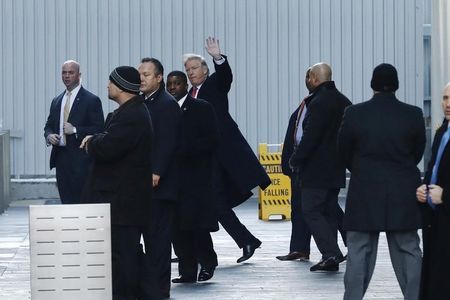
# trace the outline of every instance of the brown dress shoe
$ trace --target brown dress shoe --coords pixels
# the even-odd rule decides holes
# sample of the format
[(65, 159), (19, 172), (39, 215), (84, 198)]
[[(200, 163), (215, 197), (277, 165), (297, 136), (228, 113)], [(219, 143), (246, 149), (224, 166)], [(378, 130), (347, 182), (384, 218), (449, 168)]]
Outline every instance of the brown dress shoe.
[(304, 252), (293, 251), (286, 255), (282, 256), (277, 256), (276, 258), (282, 261), (298, 260), (296, 259), (298, 259), (302, 261), (308, 261), (309, 259), (309, 254), (303, 253)]

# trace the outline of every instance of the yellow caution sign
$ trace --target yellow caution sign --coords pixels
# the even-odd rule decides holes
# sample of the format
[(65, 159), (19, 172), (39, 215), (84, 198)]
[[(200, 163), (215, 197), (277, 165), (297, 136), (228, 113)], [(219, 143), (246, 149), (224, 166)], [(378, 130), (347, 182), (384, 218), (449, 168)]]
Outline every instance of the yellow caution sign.
[[(279, 216), (283, 219), (290, 220), (291, 216), (291, 193), (290, 178), (282, 173), (281, 160), (281, 154), (282, 144), (269, 144), (261, 143), (259, 146), (259, 158), (260, 162), (265, 169), (272, 182), (265, 190), (259, 190), (259, 219), (268, 221), (272, 217)], [(277, 152), (269, 152), (268, 147), (280, 149)]]

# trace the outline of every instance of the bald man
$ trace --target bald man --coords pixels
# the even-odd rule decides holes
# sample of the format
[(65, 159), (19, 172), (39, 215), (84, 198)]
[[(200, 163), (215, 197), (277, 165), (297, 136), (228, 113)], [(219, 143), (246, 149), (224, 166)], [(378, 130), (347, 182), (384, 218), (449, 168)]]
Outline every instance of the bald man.
[(301, 136), (296, 137), (299, 141), (294, 150), (289, 162), (300, 190), (304, 218), (322, 255), (321, 261), (311, 267), (309, 271), (338, 271), (339, 263), (343, 261), (344, 257), (337, 243), (337, 233), (338, 221), (337, 216), (338, 202), (338, 194), (341, 187), (345, 187), (345, 167), (337, 152), (337, 134), (345, 108), (351, 104), (347, 97), (338, 91), (332, 79), (331, 67), (323, 62), (312, 65), (307, 83), (311, 90), (311, 94), (306, 101), (306, 113), (302, 125), (303, 131)]
[(432, 155), (422, 185), (417, 188), (416, 195), (419, 202), (421, 202), (424, 223), (422, 231), (423, 241), (423, 258), (420, 299), (449, 299), (450, 295), (450, 286), (448, 283), (448, 271), (450, 268), (450, 261), (448, 258), (450, 251), (450, 205), (450, 148), (448, 144), (450, 133), (450, 83), (447, 83), (443, 91), (442, 98), (442, 108), (444, 115), (444, 119), (442, 124), (436, 132), (433, 140)]
[(104, 118), (101, 101), (99, 97), (84, 89), (81, 84), (81, 75), (79, 63), (73, 60), (69, 60), (63, 63), (61, 72), (62, 80), (66, 88), (64, 92), (54, 98), (51, 103), (49, 116), (44, 128), (44, 136), (46, 140), (47, 146), (53, 145), (50, 160), (50, 169), (56, 168), (56, 172), (57, 186), (62, 204), (75, 204), (80, 203), (80, 199), (87, 175), (90, 159), (84, 150), (79, 148), (81, 142), (85, 136), (94, 134), (103, 131)]

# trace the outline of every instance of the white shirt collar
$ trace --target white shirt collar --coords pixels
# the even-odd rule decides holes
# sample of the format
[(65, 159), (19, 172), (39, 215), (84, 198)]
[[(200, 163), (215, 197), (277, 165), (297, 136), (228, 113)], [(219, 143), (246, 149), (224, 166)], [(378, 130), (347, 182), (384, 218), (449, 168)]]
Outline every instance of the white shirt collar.
[[(81, 88), (81, 84), (78, 84), (73, 90), (72, 88), (71, 95), (71, 102), (73, 102), (73, 101), (76, 97), (78, 93)], [(67, 98), (67, 95), (69, 91), (66, 89), (65, 95)]]
[(178, 103), (181, 108), (184, 103), (187, 97), (187, 93), (185, 96), (181, 98), (178, 102)]
[(203, 81), (200, 85), (196, 86), (197, 90), (199, 90), (203, 84), (204, 83)]
[(152, 96), (158, 91), (158, 89), (154, 91), (149, 95), (147, 96), (144, 95), (144, 99), (146, 100), (150, 99), (148, 100), (153, 100)]

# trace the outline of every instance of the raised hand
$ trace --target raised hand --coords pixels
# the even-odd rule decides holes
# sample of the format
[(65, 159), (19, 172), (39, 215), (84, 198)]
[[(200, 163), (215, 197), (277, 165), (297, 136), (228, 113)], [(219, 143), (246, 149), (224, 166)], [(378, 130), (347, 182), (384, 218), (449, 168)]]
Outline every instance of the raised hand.
[(222, 57), (220, 51), (219, 40), (214, 38), (215, 37), (208, 37), (206, 40), (206, 44), (205, 48), (209, 55), (210, 55), (216, 60), (220, 60)]

